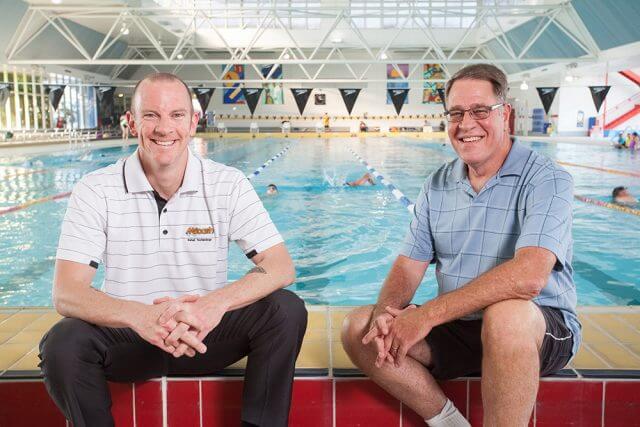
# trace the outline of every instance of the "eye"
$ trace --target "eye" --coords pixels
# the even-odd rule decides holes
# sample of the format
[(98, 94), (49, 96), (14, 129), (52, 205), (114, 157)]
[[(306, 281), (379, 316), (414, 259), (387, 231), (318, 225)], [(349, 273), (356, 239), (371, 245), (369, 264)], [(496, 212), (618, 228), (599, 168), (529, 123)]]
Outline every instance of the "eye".
[(177, 119), (183, 118), (185, 115), (185, 113), (183, 112), (178, 112), (173, 114), (173, 117)]
[(152, 119), (156, 117), (157, 116), (153, 113), (145, 113), (143, 116), (143, 118), (148, 119)]
[(460, 111), (454, 110), (455, 111), (450, 111), (449, 114), (452, 119), (458, 119), (462, 117), (463, 113), (464, 112)]

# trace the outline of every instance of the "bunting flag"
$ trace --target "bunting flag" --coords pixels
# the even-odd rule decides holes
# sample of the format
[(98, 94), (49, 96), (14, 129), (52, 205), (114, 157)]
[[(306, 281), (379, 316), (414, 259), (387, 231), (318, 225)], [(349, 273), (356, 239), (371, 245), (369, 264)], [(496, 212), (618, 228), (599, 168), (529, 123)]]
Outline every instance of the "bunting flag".
[(258, 101), (263, 90), (263, 88), (242, 88), (242, 93), (245, 99), (250, 110), (252, 117), (256, 108)]
[(11, 83), (0, 83), (0, 107), (4, 107), (4, 106), (10, 95), (10, 92), (13, 86)]
[(339, 89), (340, 92), (346, 107), (349, 115), (350, 115), (361, 89)]
[(96, 95), (98, 101), (97, 112), (99, 118), (111, 117), (113, 115), (114, 105), (114, 101), (115, 87), (109, 86), (96, 86), (94, 87)]
[(596, 110), (598, 112), (609, 91), (611, 86), (589, 86), (589, 87)]
[(536, 88), (543, 105), (546, 114), (548, 114), (556, 93), (559, 88), (557, 87), (539, 87)]
[(305, 108), (310, 95), (313, 89), (293, 88), (291, 90), (300, 113), (302, 115)]
[(409, 89), (403, 88), (398, 89), (388, 89), (388, 94), (390, 97), (395, 108), (397, 114), (399, 115), (402, 108), (408, 95)]
[(446, 104), (445, 93), (445, 89), (443, 88), (437, 88), (437, 91), (444, 109), (446, 111), (447, 109)]
[(205, 113), (209, 104), (211, 98), (214, 92), (215, 88), (204, 88), (199, 87), (195, 88), (191, 88), (196, 95), (199, 104), (202, 110), (203, 117)]
[(48, 96), (50, 104), (55, 111), (57, 111), (58, 106), (65, 89), (66, 85), (45, 84), (45, 94)]

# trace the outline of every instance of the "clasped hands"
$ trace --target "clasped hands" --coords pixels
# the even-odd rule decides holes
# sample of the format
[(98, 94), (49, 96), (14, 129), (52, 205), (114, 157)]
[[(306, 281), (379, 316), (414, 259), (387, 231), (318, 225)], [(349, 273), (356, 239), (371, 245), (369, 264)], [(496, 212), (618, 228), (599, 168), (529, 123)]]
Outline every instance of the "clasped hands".
[(377, 352), (375, 365), (380, 369), (386, 362), (396, 367), (401, 367), (408, 352), (415, 344), (428, 335), (431, 329), (424, 320), (423, 314), (416, 305), (412, 304), (402, 309), (397, 309), (389, 306), (385, 307), (385, 312), (381, 314), (373, 313), (369, 331), (363, 336), (362, 343), (366, 345), (371, 344), (375, 345)]
[(204, 299), (196, 295), (186, 295), (178, 298), (164, 297), (154, 300), (151, 309), (152, 334), (151, 341), (143, 336), (143, 338), (177, 358), (186, 355), (193, 358), (198, 353), (204, 354), (208, 349), (202, 340), (217, 326), (227, 309), (220, 304), (206, 305)]

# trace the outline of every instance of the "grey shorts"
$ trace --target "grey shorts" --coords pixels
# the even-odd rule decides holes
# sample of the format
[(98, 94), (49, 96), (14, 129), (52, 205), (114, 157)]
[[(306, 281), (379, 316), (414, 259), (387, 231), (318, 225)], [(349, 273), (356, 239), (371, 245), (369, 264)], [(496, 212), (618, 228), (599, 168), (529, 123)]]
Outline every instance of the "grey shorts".
[[(435, 327), (425, 339), (431, 350), (432, 365), (428, 368), (435, 379), (444, 380), (473, 375), (480, 375), (482, 362), (482, 346), (481, 337), (482, 319), (477, 320), (457, 320)], [(539, 306), (546, 322), (546, 331), (540, 351), (540, 376), (550, 375), (565, 367), (572, 355), (573, 338), (571, 332), (566, 325), (561, 311), (555, 307)]]

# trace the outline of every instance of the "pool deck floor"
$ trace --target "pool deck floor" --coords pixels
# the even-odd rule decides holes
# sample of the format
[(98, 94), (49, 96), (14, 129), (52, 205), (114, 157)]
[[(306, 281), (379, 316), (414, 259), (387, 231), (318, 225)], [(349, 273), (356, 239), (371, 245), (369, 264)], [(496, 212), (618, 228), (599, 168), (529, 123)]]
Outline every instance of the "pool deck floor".
[[(579, 307), (578, 312), (583, 328), (583, 342), (578, 354), (566, 368), (573, 371), (576, 377), (602, 376), (625, 377), (629, 375), (636, 378), (640, 377), (640, 307), (632, 306), (626, 307), (608, 306), (606, 307)], [(38, 367), (38, 344), (43, 334), (62, 317), (51, 307), (0, 307), (0, 378), (31, 377), (40, 377), (40, 371)], [(309, 313), (309, 321), (302, 349), (296, 366), (297, 370), (321, 370), (332, 376), (334, 369), (350, 370), (355, 368), (346, 355), (340, 343), (340, 330), (343, 318), (352, 307), (320, 306), (307, 306)], [(235, 369), (244, 368), (244, 359), (228, 368)]]

